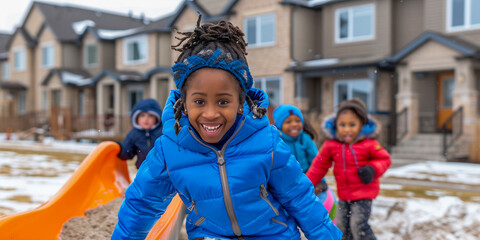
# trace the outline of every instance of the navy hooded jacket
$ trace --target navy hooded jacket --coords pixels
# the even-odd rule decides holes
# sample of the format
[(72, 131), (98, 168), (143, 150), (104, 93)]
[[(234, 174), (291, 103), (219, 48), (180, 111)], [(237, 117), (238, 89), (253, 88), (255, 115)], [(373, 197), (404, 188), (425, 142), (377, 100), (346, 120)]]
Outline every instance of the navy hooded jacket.
[[(202, 141), (195, 133), (186, 116), (182, 116), (180, 120), (181, 129), (177, 136), (173, 127), (175, 123), (173, 105), (180, 96), (179, 90), (172, 90), (166, 104), (162, 118), (164, 125), (164, 135), (157, 139), (154, 149), (148, 154), (147, 158), (140, 168), (134, 180), (125, 193), (125, 199), (119, 211), (119, 219), (111, 239), (144, 239), (150, 229), (165, 211), (174, 195), (178, 194), (188, 208), (186, 226), (189, 239), (208, 237), (224, 239), (288, 240), (300, 239), (297, 223), (308, 239), (340, 240), (342, 234), (333, 224), (321, 202), (314, 194), (314, 188), (291, 153), (289, 146), (282, 141), (276, 128), (270, 124), (267, 116), (256, 118), (246, 103), (244, 107), (244, 112), (235, 128), (234, 132), (220, 150)], [(251, 89), (247, 92), (253, 101), (258, 100), (261, 107), (268, 107), (268, 97), (262, 90)]]
[[(118, 156), (124, 160), (130, 159), (137, 155), (136, 167), (138, 169), (147, 156), (148, 152), (152, 149), (156, 139), (162, 135), (162, 123), (161, 119), (162, 111), (160, 106), (156, 100), (150, 98), (139, 101), (133, 108), (131, 115), (131, 120), (133, 128), (127, 135), (123, 141), (119, 143), (121, 147), (121, 150)], [(142, 129), (138, 124), (136, 120), (140, 113), (147, 112), (156, 116), (157, 118), (157, 122), (152, 128), (148, 129)]]

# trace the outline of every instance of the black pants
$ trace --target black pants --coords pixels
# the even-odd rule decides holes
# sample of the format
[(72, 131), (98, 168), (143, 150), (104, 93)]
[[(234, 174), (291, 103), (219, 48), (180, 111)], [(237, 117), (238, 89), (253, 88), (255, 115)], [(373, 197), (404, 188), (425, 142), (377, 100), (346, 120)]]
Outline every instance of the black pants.
[(371, 199), (364, 199), (366, 200), (348, 201), (344, 201), (340, 200), (338, 205), (337, 214), (337, 225), (339, 229), (343, 232), (342, 240), (377, 240), (368, 222), (371, 213), (372, 201)]

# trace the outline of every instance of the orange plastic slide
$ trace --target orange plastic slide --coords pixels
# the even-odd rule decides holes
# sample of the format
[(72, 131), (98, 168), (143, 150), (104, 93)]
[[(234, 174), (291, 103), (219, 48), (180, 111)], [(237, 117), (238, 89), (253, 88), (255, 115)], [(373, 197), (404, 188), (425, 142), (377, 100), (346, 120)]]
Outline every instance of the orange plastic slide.
[[(119, 159), (117, 155), (120, 150), (119, 145), (111, 141), (107, 141), (99, 144), (86, 158), (58, 192), (42, 205), (32, 210), (8, 215), (0, 217), (0, 239), (4, 240), (11, 239), (25, 240), (36, 239), (58, 239), (63, 226), (70, 218), (80, 216), (85, 216), (85, 211), (107, 203), (121, 195), (130, 183), (130, 179), (127, 166), (125, 161)], [(165, 213), (152, 229), (147, 239), (169, 239), (169, 235), (177, 235), (172, 231), (178, 231), (179, 226), (182, 222), (179, 216), (181, 214), (183, 204), (177, 195), (172, 201)]]

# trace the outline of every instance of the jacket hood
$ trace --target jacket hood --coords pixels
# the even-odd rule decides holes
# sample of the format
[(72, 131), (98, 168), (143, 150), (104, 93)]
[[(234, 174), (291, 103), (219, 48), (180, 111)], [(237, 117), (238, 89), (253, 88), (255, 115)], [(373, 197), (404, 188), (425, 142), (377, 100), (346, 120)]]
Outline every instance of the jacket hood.
[(136, 120), (136, 119), (140, 113), (145, 112), (149, 113), (155, 116), (156, 116), (157, 120), (156, 124), (151, 128), (152, 130), (162, 125), (161, 117), (162, 115), (162, 110), (160, 106), (156, 100), (151, 98), (146, 99), (142, 100), (135, 104), (132, 110), (131, 117), (132, 126), (136, 129), (142, 130), (142, 129), (138, 124)]
[[(357, 137), (354, 142), (356, 142), (366, 138), (369, 139), (375, 139), (379, 136), (381, 128), (381, 126), (380, 122), (375, 119), (371, 116), (368, 116), (368, 120), (366, 124), (365, 124)], [(335, 120), (336, 116), (334, 115), (330, 115), (326, 117), (325, 116), (322, 126), (322, 130), (325, 135), (326, 139), (336, 140), (340, 141), (338, 138)]]
[[(171, 90), (164, 109), (162, 117), (163, 125), (163, 134), (170, 139), (175, 142), (181, 147), (194, 151), (203, 153), (210, 152), (211, 149), (203, 145), (198, 143), (194, 136), (195, 135), (194, 130), (191, 126), (187, 116), (182, 114), (179, 122), (182, 127), (177, 136), (174, 127), (175, 121), (174, 117), (175, 113), (173, 107), (175, 103), (181, 96), (181, 92), (178, 90)], [(241, 128), (229, 144), (229, 146), (235, 145), (244, 140), (257, 131), (262, 128), (269, 126), (269, 121), (266, 113), (261, 119), (254, 116), (246, 101), (243, 106), (244, 112), (239, 122), (236, 127), (236, 131)], [(257, 106), (267, 108), (268, 106), (268, 95), (263, 90), (252, 88), (246, 92), (254, 102), (257, 102)]]

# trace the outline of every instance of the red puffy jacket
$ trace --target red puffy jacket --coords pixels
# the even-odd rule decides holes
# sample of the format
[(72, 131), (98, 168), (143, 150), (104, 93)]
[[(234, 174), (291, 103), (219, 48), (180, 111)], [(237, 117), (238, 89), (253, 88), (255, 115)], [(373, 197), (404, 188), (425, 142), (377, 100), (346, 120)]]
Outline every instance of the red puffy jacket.
[[(333, 172), (337, 183), (337, 193), (340, 200), (347, 201), (353, 201), (363, 199), (375, 199), (379, 193), (380, 183), (379, 178), (384, 174), (391, 164), (391, 159), (389, 153), (379, 144), (377, 140), (366, 138), (350, 145), (336, 140), (326, 140), (323, 145), (320, 151), (314, 159), (312, 164), (307, 173), (307, 175), (314, 185), (318, 185), (334, 162)], [(374, 180), (368, 184), (364, 184), (361, 180), (358, 174), (358, 168), (367, 165), (371, 165), (375, 171)]]

